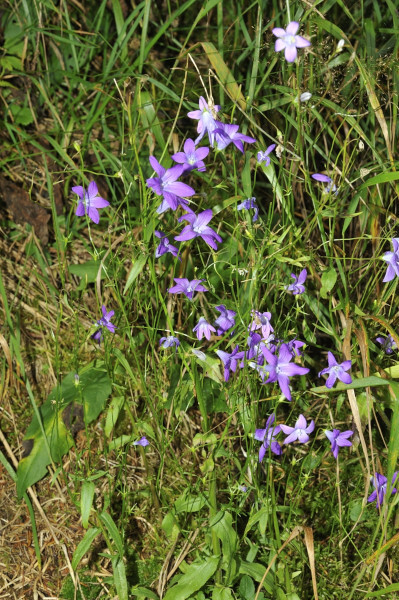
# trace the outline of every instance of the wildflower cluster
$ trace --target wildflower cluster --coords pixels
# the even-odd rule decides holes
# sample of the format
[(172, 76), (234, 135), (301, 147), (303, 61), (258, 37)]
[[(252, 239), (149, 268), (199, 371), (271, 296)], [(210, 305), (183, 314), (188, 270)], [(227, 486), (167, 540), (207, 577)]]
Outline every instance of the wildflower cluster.
[[(191, 185), (196, 172), (206, 172), (206, 161), (212, 149), (217, 154), (230, 146), (244, 154), (245, 144), (257, 144), (257, 139), (239, 131), (239, 125), (222, 121), (221, 107), (200, 96), (198, 109), (189, 112), (188, 117), (196, 121), (197, 137), (186, 139), (182, 150), (167, 158), (166, 164), (176, 163), (168, 168), (161, 165), (155, 156), (149, 156), (149, 162), (154, 174), (146, 180), (147, 188), (157, 196), (156, 215), (164, 220), (162, 230), (154, 227), (153, 234), (158, 239), (154, 257), (159, 259), (168, 254), (182, 262), (181, 249), (168, 240), (173, 233), (167, 230), (163, 214), (169, 212), (185, 211), (175, 218), (176, 225), (184, 223), (183, 227), (173, 238), (175, 242), (203, 241), (213, 252), (217, 252), (224, 234), (214, 222), (210, 225), (214, 215), (212, 208), (208, 207), (195, 213), (193, 199), (197, 194), (196, 190), (182, 179), (188, 176)], [(213, 321), (206, 315), (200, 315), (192, 331), (198, 340), (218, 344), (214, 351), (221, 361), (225, 382), (244, 368), (256, 374), (262, 385), (277, 384), (283, 400), (292, 401), (294, 390), (293, 378), (306, 376), (311, 370), (302, 365), (304, 341), (296, 339), (280, 339), (272, 326), (273, 314), (253, 307), (250, 321), (241, 326), (236, 325), (237, 311), (220, 304), (214, 307), (216, 312)], [(315, 428), (314, 420), (307, 421), (301, 413), (293, 426), (282, 423), (276, 424), (276, 414), (268, 416), (264, 429), (255, 429), (254, 438), (261, 443), (259, 462), (263, 461), (268, 450), (276, 456), (282, 456), (284, 446), (294, 443), (307, 444)], [(298, 35), (299, 23), (293, 21), (284, 29), (277, 27), (272, 30), (277, 39), (274, 46), (277, 53), (284, 49), (285, 58), (290, 64), (297, 59), (297, 49), (309, 47), (311, 42)], [(71, 189), (79, 198), (76, 213), (78, 217), (86, 216), (96, 224), (100, 223), (98, 209), (108, 206), (109, 202), (98, 195), (97, 185), (93, 180), (86, 190), (79, 185)], [(330, 350), (327, 355), (328, 366), (318, 372), (319, 377), (327, 376), (325, 387), (331, 389), (338, 380), (347, 385), (352, 383), (350, 359), (339, 363)], [(168, 294), (183, 294), (193, 305), (198, 293), (208, 293), (204, 278), (173, 277), (174, 283), (168, 290)], [(340, 448), (351, 447), (353, 431), (334, 429), (323, 432), (330, 443), (333, 456), (337, 460)], [(300, 303), (301, 297), (307, 293), (306, 286), (308, 273), (305, 267), (298, 273), (291, 273), (292, 282), (282, 286)], [(393, 238), (393, 250), (382, 257), (388, 264), (383, 282), (389, 282), (399, 275), (399, 238)], [(116, 327), (111, 321), (115, 311), (107, 311), (103, 304), (102, 316), (96, 323), (96, 329), (91, 337), (100, 345), (105, 329), (114, 334)], [(383, 503), (387, 482), (385, 477), (376, 473), (373, 479), (375, 490), (368, 498), (369, 503), (377, 499), (377, 507)], [(323, 193), (337, 195), (339, 190), (330, 176), (323, 173), (311, 174), (314, 181), (324, 184)], [(259, 209), (253, 196), (237, 204), (236, 211), (252, 211), (252, 223), (259, 221)], [(258, 150), (255, 163), (265, 168), (269, 167), (276, 144), (271, 144), (264, 150)], [(182, 342), (172, 333), (160, 338), (159, 344), (164, 349), (174, 348), (176, 353)], [(388, 355), (397, 348), (394, 339), (390, 336), (375, 338)], [(233, 333), (243, 339), (232, 348), (228, 341)], [(133, 445), (147, 446), (148, 442), (144, 436)], [(300, 101), (307, 101), (312, 95), (307, 93), (300, 95)], [(194, 349), (196, 356), (203, 356), (202, 350)], [(278, 441), (279, 434), (286, 434), (283, 442)], [(207, 145), (199, 145), (206, 141)]]

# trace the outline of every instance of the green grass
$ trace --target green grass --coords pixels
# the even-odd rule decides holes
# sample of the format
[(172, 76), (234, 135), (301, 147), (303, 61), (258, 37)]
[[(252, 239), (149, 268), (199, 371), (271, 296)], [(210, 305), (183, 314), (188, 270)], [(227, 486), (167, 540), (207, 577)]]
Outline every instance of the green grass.
[[(398, 18), (395, 3), (323, 1), (317, 4), (269, 2), (139, 2), (62, 3), (22, 1), (6, 6), (2, 14), (1, 109), (3, 118), (1, 164), (4, 176), (29, 192), (30, 198), (51, 213), (49, 245), (42, 247), (29, 226), (15, 225), (1, 206), (2, 253), (0, 287), (3, 349), (10, 348), (14, 379), (9, 379), (7, 353), (1, 359), (1, 384), (6, 408), (0, 424), (15, 453), (33, 417), (38, 420), (43, 452), (76, 520), (81, 516), (88, 533), (67, 549), (84, 598), (93, 597), (83, 584), (89, 576), (98, 597), (216, 600), (296, 600), (346, 598), (397, 597), (396, 495), (379, 511), (366, 502), (370, 477), (375, 471), (391, 478), (398, 465), (398, 386), (367, 377), (397, 378), (397, 352), (387, 356), (374, 340), (379, 335), (397, 337), (397, 279), (382, 284), (387, 264), (381, 260), (396, 235), (398, 182), (396, 151), (398, 130)], [(241, 154), (232, 144), (223, 152), (209, 151), (205, 172), (187, 174), (184, 180), (197, 190), (192, 202), (196, 213), (213, 208), (212, 225), (224, 239), (215, 253), (199, 238), (183, 244), (181, 263), (169, 254), (156, 260), (154, 229), (165, 231), (171, 241), (183, 228), (172, 211), (157, 215), (159, 200), (145, 183), (153, 174), (147, 157), (154, 155), (167, 169), (187, 138), (196, 138), (196, 122), (186, 116), (208, 94), (221, 106), (220, 121), (238, 123), (242, 132), (258, 140)], [(305, 341), (300, 364), (309, 368), (310, 374), (292, 379), (292, 403), (287, 403), (276, 384), (262, 385), (256, 372), (247, 366), (224, 382), (223, 368), (214, 350), (245, 350), (252, 310), (269, 311), (277, 339)], [(40, 408), (68, 373), (79, 373), (92, 362), (113, 388), (105, 408), (93, 424), (87, 417), (79, 436), (68, 437), (68, 455), (51, 446), (58, 435), (67, 442), (62, 417), (68, 398), (53, 395), (58, 431), (45, 437)], [(254, 433), (274, 411), (277, 423), (294, 424), (300, 413), (317, 423), (308, 445), (285, 445), (281, 459), (268, 454), (260, 466)], [(290, 20), (301, 21), (300, 33), (313, 43), (292, 65), (274, 50), (273, 27), (285, 27)], [(70, 187), (95, 181), (111, 205), (102, 211), (99, 226), (75, 215), (77, 199)], [(220, 303), (237, 312), (234, 334), (199, 342), (192, 331), (201, 315), (213, 323)], [(326, 366), (328, 349), (341, 361), (352, 359), (353, 392), (345, 384), (327, 391), (316, 374)], [(183, 296), (167, 294), (175, 277), (203, 279), (209, 291), (189, 301)], [(351, 448), (341, 448), (337, 467), (323, 430), (357, 428)], [(103, 305), (114, 311), (115, 335), (106, 331), (100, 347), (90, 338)], [(306, 294), (293, 296), (284, 289), (303, 268), (307, 268)], [(332, 177), (339, 192), (327, 194), (310, 176), (319, 171)], [(256, 163), (256, 153), (273, 143), (279, 145), (268, 168)], [(236, 211), (238, 202), (256, 196), (260, 218), (253, 224), (253, 211)], [(181, 343), (178, 351), (159, 349), (159, 338), (177, 334)], [(61, 185), (65, 209), (56, 214), (56, 185)], [(65, 582), (61, 597), (75, 597), (73, 579)], [(145, 449), (131, 444), (144, 434), (151, 444)], [(313, 94), (306, 103), (297, 100), (305, 90)], [(192, 353), (193, 348), (205, 353), (206, 361)], [(2, 448), (2, 463), (12, 460)], [(95, 396), (85, 400), (94, 411)], [(10, 424), (17, 415), (17, 431)]]

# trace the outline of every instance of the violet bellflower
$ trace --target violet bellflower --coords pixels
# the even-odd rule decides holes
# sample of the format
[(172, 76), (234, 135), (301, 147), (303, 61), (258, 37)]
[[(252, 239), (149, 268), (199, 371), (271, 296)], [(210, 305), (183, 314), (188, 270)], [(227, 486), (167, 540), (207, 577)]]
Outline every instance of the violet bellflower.
[(219, 121), (216, 121), (216, 128), (213, 132), (215, 139), (215, 144), (218, 150), (223, 150), (232, 142), (237, 148), (240, 152), (244, 153), (244, 149), (243, 142), (251, 143), (255, 143), (257, 140), (249, 136), (243, 134), (238, 132), (239, 126), (234, 124), (223, 123)]
[(271, 312), (264, 312), (262, 313), (253, 309), (251, 312), (253, 319), (249, 327), (249, 331), (255, 331), (261, 329), (263, 338), (267, 339), (274, 330), (270, 323), (271, 316)]
[(173, 256), (177, 258), (181, 261), (181, 259), (178, 253), (178, 248), (171, 244), (165, 234), (159, 231), (155, 230), (154, 233), (156, 237), (160, 238), (160, 243), (157, 247), (155, 253), (156, 258), (158, 258), (164, 254), (170, 252)]
[(174, 278), (176, 285), (169, 288), (168, 293), (183, 293), (188, 299), (192, 300), (194, 292), (206, 292), (209, 290), (200, 283), (205, 280), (202, 279), (198, 280), (198, 279), (191, 280), (191, 281), (186, 278)]
[(382, 337), (381, 336), (376, 338), (376, 342), (380, 343), (382, 347), (383, 350), (385, 350), (386, 354), (392, 354), (395, 349), (397, 349), (397, 345), (390, 333), (386, 338)]
[(351, 360), (346, 360), (339, 364), (336, 360), (333, 354), (329, 350), (328, 355), (328, 367), (320, 371), (318, 375), (320, 377), (324, 374), (329, 374), (328, 378), (325, 384), (327, 388), (332, 388), (335, 383), (337, 379), (346, 384), (352, 383), (352, 379), (349, 373), (345, 372), (351, 368)]
[(293, 295), (297, 295), (305, 293), (305, 286), (303, 285), (306, 280), (307, 276), (307, 272), (306, 268), (301, 271), (299, 275), (297, 276), (291, 272), (291, 276), (295, 282), (285, 286), (285, 290), (292, 292)]
[(94, 181), (90, 181), (87, 191), (81, 186), (75, 186), (71, 188), (73, 192), (79, 196), (79, 202), (75, 213), (78, 217), (87, 214), (92, 221), (97, 224), (99, 223), (99, 213), (97, 209), (105, 207), (109, 205), (108, 201), (98, 195), (98, 189), (97, 185)]
[(285, 59), (289, 62), (294, 62), (297, 57), (297, 48), (302, 48), (311, 46), (311, 43), (303, 37), (296, 35), (299, 28), (299, 22), (292, 21), (287, 25), (286, 30), (279, 28), (273, 28), (272, 33), (278, 38), (275, 43), (275, 51), (278, 52), (284, 49), (285, 51)]
[[(271, 351), (274, 355), (277, 346), (273, 342), (275, 337), (272, 333), (266, 338), (262, 338), (262, 336), (256, 332), (250, 332), (249, 336), (247, 339), (247, 345), (249, 346), (249, 350), (245, 354), (247, 361), (255, 359), (258, 365), (264, 365), (265, 358), (262, 352), (262, 348), (265, 347)], [(243, 367), (244, 363), (240, 366)]]
[(191, 111), (186, 115), (190, 118), (198, 120), (197, 131), (199, 135), (194, 142), (196, 146), (206, 133), (208, 134), (210, 144), (213, 146), (214, 140), (214, 130), (216, 127), (216, 114), (220, 109), (220, 105), (215, 105), (211, 102), (208, 104), (205, 99), (201, 96), (199, 100), (199, 110)]
[(202, 147), (197, 149), (193, 140), (189, 138), (185, 141), (184, 148), (184, 152), (178, 152), (174, 154), (171, 158), (176, 162), (184, 166), (185, 171), (196, 169), (201, 172), (206, 171), (205, 162), (204, 164), (203, 160), (209, 153), (209, 147)]
[(189, 210), (187, 202), (183, 197), (189, 197), (195, 195), (195, 190), (191, 187), (184, 183), (177, 181), (184, 171), (184, 165), (176, 165), (166, 170), (157, 160), (154, 156), (150, 156), (149, 160), (152, 167), (158, 176), (147, 179), (146, 183), (157, 195), (162, 196), (163, 200), (157, 211), (158, 215), (169, 209), (176, 210), (180, 204), (184, 209)]
[(333, 429), (333, 431), (325, 430), (324, 432), (331, 444), (331, 450), (335, 459), (337, 459), (339, 450), (340, 447), (348, 446), (346, 447), (352, 446), (352, 444), (348, 438), (352, 436), (354, 432), (349, 430), (342, 432), (337, 429)]
[(185, 226), (179, 235), (174, 238), (177, 241), (187, 241), (200, 236), (212, 249), (217, 250), (218, 248), (216, 242), (221, 243), (223, 240), (208, 224), (212, 217), (212, 209), (208, 209), (196, 215), (194, 212), (190, 212), (180, 217), (178, 220), (180, 222), (184, 220), (189, 222), (189, 224)]
[(382, 258), (388, 263), (388, 267), (385, 276), (383, 280), (384, 283), (393, 280), (395, 276), (399, 276), (399, 238), (393, 238), (392, 240), (393, 248), (393, 252), (386, 252)]
[(300, 352), (300, 348), (304, 346), (305, 344), (306, 343), (301, 341), (294, 339), (289, 341), (286, 344), (290, 352), (292, 353), (293, 357), (298, 356), (302, 356), (302, 353)]
[(309, 434), (313, 432), (315, 425), (313, 419), (308, 426), (305, 417), (301, 414), (297, 420), (294, 427), (290, 427), (286, 425), (280, 425), (281, 429), (287, 436), (284, 441), (284, 444), (288, 444), (293, 442), (297, 440), (301, 443), (305, 443), (309, 441)]
[(113, 310), (107, 312), (106, 307), (102, 304), (102, 312), (103, 316), (95, 323), (100, 327), (91, 335), (91, 339), (97, 341), (99, 345), (103, 337), (103, 329), (104, 327), (113, 334), (115, 332), (116, 326), (111, 323), (111, 319), (115, 314)]
[(275, 440), (276, 436), (280, 433), (281, 429), (281, 425), (274, 426), (275, 417), (274, 413), (267, 418), (265, 429), (258, 429), (255, 431), (254, 438), (258, 441), (262, 442), (262, 445), (259, 450), (259, 462), (262, 462), (268, 448), (276, 455), (282, 455), (282, 449), (279, 443)]
[(218, 326), (217, 333), (218, 336), (222, 335), (228, 331), (235, 326), (235, 321), (236, 311), (228, 309), (223, 305), (219, 305), (214, 308), (220, 312), (220, 316), (215, 320), (214, 325)]
[(232, 353), (228, 353), (221, 350), (216, 350), (216, 353), (222, 361), (224, 366), (224, 378), (226, 382), (229, 380), (231, 370), (235, 374), (237, 367), (237, 363), (242, 360), (244, 356), (244, 352), (239, 352), (239, 347), (237, 344)]
[(338, 193), (338, 189), (331, 178), (328, 176), (324, 174), (316, 173), (317, 174), (312, 174), (311, 177), (315, 180), (323, 183), (327, 183), (323, 191), (323, 193), (327, 194), (331, 192), (335, 194), (336, 196)]
[(240, 211), (245, 209), (246, 210), (254, 209), (254, 214), (252, 220), (252, 222), (257, 222), (259, 210), (256, 204), (256, 199), (257, 198), (253, 197), (245, 200), (237, 206), (237, 210)]
[(174, 345), (176, 352), (179, 345), (180, 347), (180, 342), (177, 337), (176, 337), (172, 335), (170, 336), (165, 336), (160, 339), (159, 343), (162, 348), (166, 348), (173, 347)]
[(289, 383), (289, 378), (296, 375), (303, 375), (309, 372), (308, 368), (302, 367), (292, 362), (293, 355), (285, 343), (279, 347), (278, 355), (274, 355), (266, 346), (262, 346), (261, 350), (267, 362), (268, 363), (261, 366), (255, 363), (249, 363), (250, 367), (257, 369), (264, 384), (269, 383), (278, 382), (281, 391), (287, 400), (291, 401), (291, 393)]
[(257, 162), (260, 163), (265, 163), (265, 167), (269, 166), (269, 165), (271, 161), (269, 154), (275, 149), (276, 145), (277, 144), (273, 144), (269, 146), (268, 146), (266, 150), (267, 151), (261, 152), (263, 151), (259, 151), (257, 155)]
[(143, 436), (137, 441), (133, 442), (133, 445), (138, 446), (145, 447), (149, 445), (149, 442), (145, 436)]
[(215, 332), (216, 331), (214, 327), (208, 323), (204, 317), (200, 317), (200, 318), (197, 324), (193, 329), (193, 332), (196, 332), (198, 340), (200, 340), (205, 336), (209, 341), (211, 338), (211, 332)]
[[(379, 473), (375, 473), (371, 480), (372, 484), (375, 489), (367, 499), (367, 502), (372, 502), (377, 499), (376, 507), (379, 508), (383, 504), (387, 490), (387, 478)], [(396, 480), (399, 471), (395, 471), (392, 478), (392, 487)], [(397, 493), (397, 488), (393, 487), (391, 491), (391, 495)]]

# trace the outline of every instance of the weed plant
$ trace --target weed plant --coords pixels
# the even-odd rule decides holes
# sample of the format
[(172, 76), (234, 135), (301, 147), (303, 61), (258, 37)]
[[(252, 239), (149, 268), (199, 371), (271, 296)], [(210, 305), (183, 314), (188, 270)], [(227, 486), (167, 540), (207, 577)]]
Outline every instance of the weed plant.
[[(30, 200), (51, 212), (48, 245), (41, 244), (31, 227), (16, 225), (2, 213), (2, 262), (0, 272), (2, 366), (1, 463), (15, 482), (19, 501), (28, 504), (37, 566), (42, 560), (31, 486), (40, 498), (43, 477), (62, 496), (84, 530), (76, 547), (68, 547), (70, 574), (59, 597), (186, 600), (277, 600), (396, 598), (399, 591), (396, 520), (396, 482), (399, 445), (399, 345), (396, 291), (399, 274), (397, 138), (399, 20), (395, 2), (322, 0), (318, 3), (265, 1), (87, 2), (15, 1), (2, 7), (1, 108), (3, 118), (1, 163), (4, 176), (29, 192)], [(15, 471), (11, 459), (23, 436), (24, 452)], [(18, 437), (11, 431), (17, 416)]]

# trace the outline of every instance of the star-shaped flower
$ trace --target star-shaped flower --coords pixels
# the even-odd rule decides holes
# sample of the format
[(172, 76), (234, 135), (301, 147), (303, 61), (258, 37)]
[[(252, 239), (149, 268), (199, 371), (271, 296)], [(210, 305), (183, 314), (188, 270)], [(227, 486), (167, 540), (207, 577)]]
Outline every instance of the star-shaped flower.
[(388, 263), (388, 267), (385, 276), (383, 280), (384, 283), (393, 280), (395, 276), (399, 276), (399, 238), (393, 238), (392, 240), (393, 248), (393, 252), (386, 252), (382, 258)]
[(307, 422), (304, 416), (301, 414), (296, 422), (294, 427), (290, 427), (286, 425), (281, 424), (281, 430), (286, 434), (288, 434), (285, 440), (284, 439), (284, 444), (288, 444), (293, 442), (297, 440), (301, 443), (306, 443), (309, 439), (309, 435), (314, 429), (315, 425), (313, 419), (307, 427)]
[[(387, 490), (387, 478), (379, 473), (375, 473), (371, 480), (372, 485), (375, 489), (372, 493), (367, 500), (369, 502), (377, 501), (376, 507), (378, 508), (383, 504), (384, 500)], [(392, 480), (392, 487), (396, 480), (399, 471), (395, 471)], [(397, 490), (394, 486), (391, 491), (391, 495), (397, 493)]]
[(318, 376), (320, 377), (324, 374), (330, 374), (325, 384), (327, 388), (332, 388), (338, 378), (342, 383), (348, 384), (352, 383), (352, 379), (349, 373), (345, 372), (351, 368), (351, 360), (346, 360), (339, 364), (336, 360), (333, 354), (329, 350), (328, 355), (328, 367), (319, 372)]
[(261, 447), (259, 450), (259, 462), (262, 462), (266, 452), (269, 447), (274, 454), (278, 455), (282, 455), (282, 449), (279, 443), (274, 438), (280, 433), (281, 429), (281, 425), (273, 426), (275, 419), (275, 415), (273, 414), (267, 418), (265, 429), (256, 429), (254, 437), (257, 441), (263, 442)]
[(261, 152), (263, 151), (259, 151), (257, 155), (257, 162), (260, 163), (264, 162), (266, 167), (270, 164), (271, 160), (269, 154), (275, 149), (276, 145), (277, 144), (273, 144), (269, 146), (268, 146), (266, 150), (267, 151)]
[(299, 275), (297, 276), (291, 272), (291, 276), (295, 282), (285, 286), (285, 290), (292, 292), (293, 295), (297, 295), (305, 293), (304, 281), (305, 283), (307, 276), (307, 272), (306, 268), (301, 271)]
[(335, 459), (337, 459), (338, 453), (340, 447), (348, 446), (352, 446), (352, 443), (347, 439), (353, 435), (353, 431), (348, 430), (343, 432), (337, 429), (333, 429), (333, 431), (325, 430), (324, 432), (326, 436), (329, 440), (331, 444), (331, 450)]
[(181, 221), (184, 220), (189, 222), (189, 224), (185, 226), (179, 235), (174, 238), (177, 241), (185, 241), (190, 240), (196, 237), (201, 237), (212, 249), (217, 250), (218, 248), (216, 242), (221, 243), (223, 240), (208, 224), (212, 217), (212, 209), (208, 209), (196, 215), (194, 212), (190, 212), (182, 216), (177, 220)]
[(274, 35), (278, 38), (275, 43), (275, 51), (278, 52), (284, 49), (285, 51), (285, 59), (289, 62), (294, 62), (297, 57), (297, 48), (302, 48), (310, 46), (311, 44), (308, 40), (296, 34), (299, 28), (299, 22), (292, 21), (287, 26), (286, 30), (279, 28), (274, 28), (272, 31)]
[(179, 205), (188, 210), (188, 204), (183, 198), (193, 196), (196, 190), (184, 183), (177, 181), (185, 170), (183, 165), (176, 165), (166, 170), (157, 160), (154, 156), (150, 156), (149, 160), (152, 167), (158, 176), (147, 179), (146, 184), (158, 195), (163, 197), (163, 201), (156, 211), (160, 214), (170, 208), (175, 211)]
[(98, 208), (103, 208), (109, 205), (108, 201), (98, 195), (98, 188), (96, 183), (93, 181), (89, 183), (87, 191), (81, 186), (73, 186), (71, 190), (79, 196), (79, 202), (75, 214), (78, 216), (82, 216), (86, 214), (94, 223), (99, 224), (99, 215)]
[(209, 341), (211, 338), (211, 332), (215, 332), (216, 331), (214, 327), (208, 323), (204, 317), (200, 317), (200, 318), (197, 324), (193, 329), (193, 332), (196, 332), (198, 340), (200, 340), (205, 336)]
[(187, 171), (195, 169), (202, 172), (206, 170), (205, 164), (203, 160), (209, 153), (209, 147), (202, 147), (197, 149), (193, 140), (189, 138), (185, 141), (184, 148), (184, 152), (179, 152), (171, 156), (174, 161), (183, 165), (185, 170)]
[(202, 280), (195, 279), (191, 281), (186, 278), (174, 278), (176, 285), (171, 287), (168, 291), (170, 293), (182, 293), (186, 295), (186, 297), (192, 300), (194, 292), (196, 291), (200, 292), (204, 292), (209, 291), (201, 283)]
[(293, 357), (293, 356), (286, 344), (281, 344), (278, 355), (274, 355), (266, 346), (262, 346), (261, 350), (267, 362), (268, 363), (261, 366), (254, 363), (249, 363), (251, 367), (257, 369), (262, 379), (263, 383), (278, 382), (281, 391), (287, 400), (291, 401), (291, 393), (289, 385), (289, 378), (295, 375), (302, 375), (308, 373), (309, 369), (300, 366), (291, 362)]

